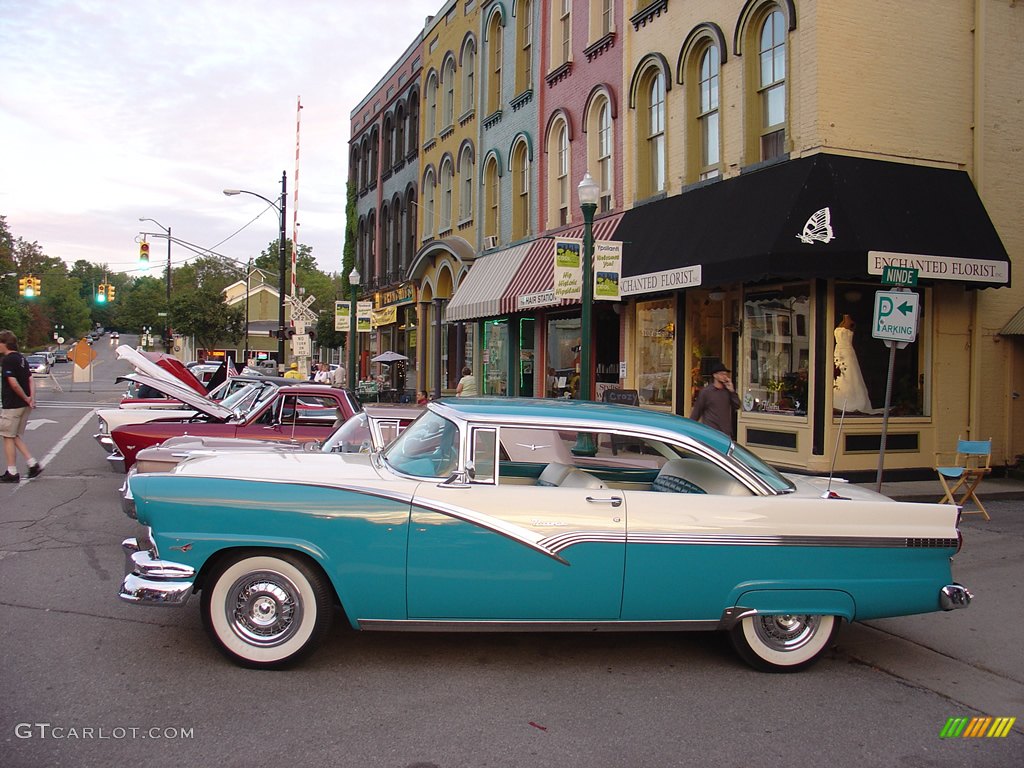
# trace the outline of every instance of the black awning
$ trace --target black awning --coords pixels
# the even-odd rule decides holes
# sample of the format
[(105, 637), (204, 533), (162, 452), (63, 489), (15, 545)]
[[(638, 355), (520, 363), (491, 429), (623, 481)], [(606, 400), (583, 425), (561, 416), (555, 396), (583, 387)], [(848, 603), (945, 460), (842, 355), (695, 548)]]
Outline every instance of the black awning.
[(921, 279), (953, 279), (978, 287), (1010, 285), (1010, 259), (967, 173), (958, 171), (822, 153), (772, 165), (626, 211), (615, 237), (623, 242), (623, 277), (630, 277), (700, 265), (704, 287), (777, 279), (821, 277), (878, 279), (882, 262), (919, 267)]

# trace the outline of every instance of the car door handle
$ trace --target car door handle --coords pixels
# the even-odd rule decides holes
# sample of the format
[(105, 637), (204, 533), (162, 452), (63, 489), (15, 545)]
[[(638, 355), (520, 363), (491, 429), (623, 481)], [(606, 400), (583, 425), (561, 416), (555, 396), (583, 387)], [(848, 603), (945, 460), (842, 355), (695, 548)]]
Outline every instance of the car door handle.
[(602, 498), (598, 498), (587, 496), (586, 501), (590, 503), (595, 503), (610, 504), (614, 507), (618, 507), (622, 504), (622, 500), (620, 497)]

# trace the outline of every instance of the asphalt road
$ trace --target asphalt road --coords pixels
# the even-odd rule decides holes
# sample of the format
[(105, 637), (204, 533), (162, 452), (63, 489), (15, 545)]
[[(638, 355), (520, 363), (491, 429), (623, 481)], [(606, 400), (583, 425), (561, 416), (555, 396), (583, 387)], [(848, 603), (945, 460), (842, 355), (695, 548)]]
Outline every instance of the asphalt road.
[(1024, 722), (1006, 738), (940, 739), (938, 735), (950, 716), (1024, 716), (1024, 655), (1020, 650), (1024, 502), (992, 501), (993, 522), (965, 522), (965, 549), (956, 559), (954, 574), (978, 595), (969, 610), (846, 626), (834, 651), (813, 669), (793, 676), (756, 673), (737, 660), (724, 637), (717, 634), (470, 635), (358, 634), (337, 624), (330, 642), (299, 668), (283, 672), (255, 672), (234, 667), (216, 652), (202, 630), (195, 600), (183, 609), (148, 609), (123, 604), (114, 596), (124, 570), (119, 542), (138, 530), (119, 510), (115, 491), (123, 478), (110, 472), (94, 440), (94, 406), (116, 402), (122, 388), (112, 378), (122, 370), (104, 338), (97, 383), (69, 385), (70, 365), (55, 368), (63, 393), (44, 381), (28, 442), (47, 466), (40, 479), (0, 488), (0, 767), (43, 766), (396, 766), (742, 766), (814, 762), (840, 767), (1019, 766), (1024, 760)]

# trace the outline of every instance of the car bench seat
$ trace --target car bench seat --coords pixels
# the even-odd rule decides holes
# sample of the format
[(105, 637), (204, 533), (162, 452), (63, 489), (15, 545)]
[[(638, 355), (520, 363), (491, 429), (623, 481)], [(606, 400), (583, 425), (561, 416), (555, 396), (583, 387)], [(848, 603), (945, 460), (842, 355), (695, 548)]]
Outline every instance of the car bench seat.
[(537, 486), (556, 487), (587, 488), (599, 490), (608, 488), (602, 481), (590, 474), (578, 468), (558, 462), (552, 462), (547, 465), (537, 480)]
[(651, 491), (699, 494), (709, 494), (739, 496), (748, 496), (752, 493), (742, 484), (722, 470), (709, 462), (698, 459), (673, 459), (666, 462), (652, 484)]

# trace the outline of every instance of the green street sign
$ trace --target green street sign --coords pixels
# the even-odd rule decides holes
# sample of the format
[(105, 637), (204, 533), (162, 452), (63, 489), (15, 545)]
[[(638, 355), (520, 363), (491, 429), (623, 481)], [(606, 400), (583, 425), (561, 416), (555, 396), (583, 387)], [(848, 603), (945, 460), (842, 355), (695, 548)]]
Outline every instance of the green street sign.
[(917, 286), (918, 282), (919, 270), (912, 268), (893, 266), (884, 266), (881, 283), (884, 285), (899, 286)]

